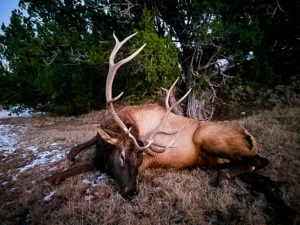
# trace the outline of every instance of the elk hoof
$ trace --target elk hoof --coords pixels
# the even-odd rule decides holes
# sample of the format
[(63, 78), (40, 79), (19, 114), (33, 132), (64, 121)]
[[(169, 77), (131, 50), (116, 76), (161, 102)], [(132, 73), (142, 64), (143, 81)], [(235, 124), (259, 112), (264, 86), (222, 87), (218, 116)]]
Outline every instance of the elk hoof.
[(220, 171), (219, 170), (218, 179), (218, 186), (223, 189), (224, 188), (226, 188), (227, 187), (229, 183), (229, 179), (231, 178), (229, 172), (225, 169)]
[(229, 159), (223, 158), (218, 157), (217, 159), (217, 163), (220, 164), (228, 163), (231, 161)]
[(225, 189), (229, 184), (229, 182), (227, 178), (226, 178), (219, 180), (218, 184), (221, 189)]
[(249, 172), (253, 172), (256, 168), (255, 166), (250, 166), (249, 168)]

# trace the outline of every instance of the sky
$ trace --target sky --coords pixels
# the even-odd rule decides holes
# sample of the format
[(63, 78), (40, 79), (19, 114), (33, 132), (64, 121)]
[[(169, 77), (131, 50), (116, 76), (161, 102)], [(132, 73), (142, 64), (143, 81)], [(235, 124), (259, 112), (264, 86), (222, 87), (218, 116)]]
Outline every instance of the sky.
[(6, 26), (9, 24), (11, 12), (14, 9), (18, 8), (18, 6), (19, 0), (0, 0), (0, 26), (1, 26), (3, 22)]

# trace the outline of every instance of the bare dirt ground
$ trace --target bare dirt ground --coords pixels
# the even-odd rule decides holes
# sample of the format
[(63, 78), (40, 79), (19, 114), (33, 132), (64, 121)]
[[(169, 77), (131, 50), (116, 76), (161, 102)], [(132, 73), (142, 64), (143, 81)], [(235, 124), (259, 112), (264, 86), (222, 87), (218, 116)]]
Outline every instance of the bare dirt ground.
[[(228, 187), (222, 189), (215, 185), (217, 172), (212, 170), (205, 170), (197, 168), (186, 170), (167, 170), (163, 169), (149, 170), (139, 176), (139, 194), (131, 201), (124, 200), (118, 192), (118, 188), (110, 178), (97, 172), (88, 172), (68, 179), (60, 185), (53, 186), (48, 184), (44, 179), (55, 171), (63, 169), (66, 165), (64, 159), (69, 150), (76, 144), (86, 141), (95, 135), (95, 127), (104, 116), (104, 110), (77, 117), (50, 117), (43, 115), (24, 118), (8, 118), (0, 120), (0, 187), (0, 224), (284, 224), (289, 222), (278, 218), (277, 213), (270, 205), (268, 199), (262, 194), (252, 189), (238, 178), (231, 181)], [(258, 139), (260, 155), (269, 159), (271, 163), (259, 172), (275, 181), (280, 190), (280, 194), (284, 202), (298, 213), (300, 212), (300, 108), (276, 108), (271, 111), (264, 111), (252, 116), (242, 118), (236, 121), (242, 124)], [(84, 163), (92, 159), (94, 148), (79, 154), (78, 163)]]

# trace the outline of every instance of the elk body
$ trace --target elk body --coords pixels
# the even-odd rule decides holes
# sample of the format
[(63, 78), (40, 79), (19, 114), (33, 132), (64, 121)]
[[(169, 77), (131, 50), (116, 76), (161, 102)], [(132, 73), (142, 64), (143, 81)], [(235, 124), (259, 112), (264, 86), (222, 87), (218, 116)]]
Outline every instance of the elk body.
[(268, 161), (258, 156), (258, 152), (256, 140), (246, 129), (236, 125), (224, 123), (212, 122), (202, 122), (174, 114), (170, 111), (177, 105), (189, 94), (190, 90), (179, 100), (174, 104), (169, 107), (169, 95), (176, 82), (172, 86), (167, 92), (165, 102), (166, 106), (162, 107), (154, 104), (149, 104), (137, 106), (129, 106), (125, 107), (116, 113), (113, 103), (119, 99), (123, 93), (113, 99), (112, 94), (112, 86), (115, 74), (119, 67), (131, 60), (140, 52), (145, 45), (140, 48), (132, 55), (127, 58), (122, 60), (115, 64), (114, 59), (118, 51), (125, 42), (135, 35), (134, 34), (124, 39), (121, 43), (115, 36), (116, 44), (111, 54), (109, 62), (110, 66), (106, 86), (106, 99), (109, 113), (112, 117), (115, 129), (108, 131), (102, 128), (106, 127), (99, 128), (97, 135), (92, 139), (73, 148), (68, 155), (68, 160), (74, 160), (77, 154), (82, 150), (92, 145), (96, 145), (96, 155), (93, 163), (72, 168), (68, 170), (55, 174), (47, 180), (52, 183), (57, 183), (69, 177), (88, 170), (97, 169), (108, 173), (111, 177), (115, 179), (119, 185), (121, 193), (125, 196), (132, 195), (136, 190), (136, 182), (138, 174), (149, 168), (155, 168), (159, 167), (170, 168), (209, 167), (223, 166), (225, 162), (230, 167), (220, 170), (219, 177), (219, 181), (222, 186), (229, 179), (246, 172), (251, 172), (266, 165)]

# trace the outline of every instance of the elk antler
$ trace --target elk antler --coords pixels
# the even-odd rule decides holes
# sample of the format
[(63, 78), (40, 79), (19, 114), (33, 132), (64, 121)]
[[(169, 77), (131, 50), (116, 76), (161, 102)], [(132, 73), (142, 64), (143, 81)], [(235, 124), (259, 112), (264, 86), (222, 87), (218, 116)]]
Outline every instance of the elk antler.
[[(168, 102), (169, 100), (169, 95), (171, 91), (177, 82), (178, 81), (178, 77), (176, 80), (170, 88), (169, 90), (163, 89), (167, 91), (166, 104), (167, 111), (165, 113), (161, 121), (157, 127), (148, 134), (148, 142), (153, 142), (154, 140), (155, 135), (161, 133), (169, 135), (173, 135), (177, 133), (179, 131), (177, 131), (170, 133), (163, 131), (161, 129), (167, 118), (170, 112), (188, 96), (192, 89), (191, 88), (187, 91), (185, 95), (183, 96), (176, 102), (172, 105), (170, 107)], [(153, 147), (155, 148), (150, 147), (151, 150), (157, 153), (161, 153), (165, 151), (167, 149), (176, 147), (176, 143), (174, 146), (173, 144), (175, 140), (175, 138), (171, 140), (171, 142), (167, 145), (160, 145), (153, 143)]]
[(166, 104), (167, 110), (160, 123), (149, 135), (146, 141), (148, 143), (144, 146), (139, 146), (139, 145), (136, 139), (130, 132), (131, 128), (127, 128), (126, 126), (117, 114), (114, 108), (113, 103), (119, 99), (123, 94), (123, 92), (116, 97), (112, 99), (112, 86), (115, 75), (118, 69), (123, 65), (132, 60), (135, 56), (139, 54), (146, 44), (140, 47), (138, 50), (128, 57), (116, 63), (114, 63), (115, 56), (121, 47), (130, 39), (138, 33), (134, 33), (126, 38), (120, 43), (114, 33), (113, 35), (116, 43), (114, 49), (113, 49), (109, 58), (109, 70), (106, 82), (106, 101), (108, 106), (108, 110), (112, 115), (114, 120), (117, 124), (133, 142), (137, 149), (141, 151), (149, 148), (153, 144), (153, 145), (153, 148), (150, 148), (153, 152), (160, 153), (164, 152), (166, 149), (171, 148), (176, 146), (172, 144), (175, 142), (175, 138), (167, 145), (165, 146), (154, 144), (154, 138), (156, 134), (161, 133), (169, 135), (175, 135), (178, 131), (172, 133), (168, 133), (160, 130), (166, 120), (168, 115), (173, 109), (175, 107), (187, 97), (191, 90), (191, 89), (180, 99), (176, 102), (170, 107), (168, 101), (170, 93), (172, 89), (175, 85), (178, 80), (178, 78), (167, 92)]
[(123, 65), (132, 60), (135, 56), (139, 54), (146, 44), (145, 44), (138, 49), (138, 50), (128, 57), (114, 64), (114, 60), (117, 53), (122, 46), (130, 39), (138, 33), (135, 33), (129, 36), (122, 41), (120, 42), (113, 32), (113, 36), (114, 38), (116, 43), (113, 49), (109, 58), (109, 70), (106, 82), (106, 101), (108, 106), (108, 110), (111, 114), (112, 115), (114, 120), (117, 124), (133, 142), (137, 149), (139, 150), (143, 150), (147, 148), (151, 145), (153, 141), (149, 141), (147, 145), (143, 146), (139, 146), (139, 145), (136, 139), (130, 132), (131, 128), (128, 129), (121, 119), (120, 119), (115, 110), (113, 104), (116, 101), (122, 96), (123, 92), (116, 97), (112, 99), (112, 86), (115, 75), (117, 70)]
[(179, 80), (179, 76), (172, 85), (168, 91), (166, 88), (161, 87), (161, 89), (165, 91), (166, 93), (165, 101), (165, 105), (167, 109), (170, 107), (169, 104), (169, 98), (172, 90), (178, 81)]

